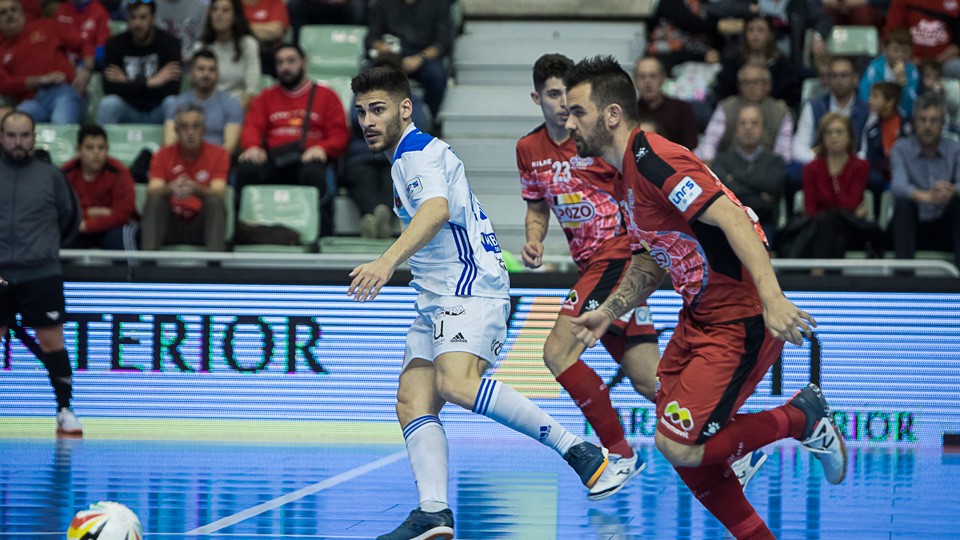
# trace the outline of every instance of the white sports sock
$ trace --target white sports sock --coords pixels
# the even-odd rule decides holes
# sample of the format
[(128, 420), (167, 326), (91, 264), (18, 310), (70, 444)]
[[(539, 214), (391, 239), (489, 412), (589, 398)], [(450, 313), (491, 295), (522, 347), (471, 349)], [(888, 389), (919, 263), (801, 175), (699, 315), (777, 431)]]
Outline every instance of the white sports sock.
[(486, 416), (518, 432), (526, 435), (552, 448), (562, 456), (572, 447), (584, 441), (571, 433), (527, 398), (509, 386), (489, 378), (483, 378), (472, 411)]
[(448, 486), (448, 444), (443, 427), (438, 417), (433, 415), (424, 415), (412, 420), (403, 430), (411, 466), (419, 493), (420, 509), (426, 512), (435, 512), (448, 508), (447, 498)]

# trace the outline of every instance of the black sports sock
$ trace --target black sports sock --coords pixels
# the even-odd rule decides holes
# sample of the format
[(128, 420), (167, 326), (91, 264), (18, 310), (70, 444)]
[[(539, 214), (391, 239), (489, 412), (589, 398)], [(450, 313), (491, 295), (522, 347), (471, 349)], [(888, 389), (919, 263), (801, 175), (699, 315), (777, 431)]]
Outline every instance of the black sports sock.
[(58, 411), (62, 408), (69, 408), (72, 395), (72, 371), (67, 351), (62, 349), (58, 351), (46, 352), (41, 359), (47, 369), (49, 378), (56, 397)]

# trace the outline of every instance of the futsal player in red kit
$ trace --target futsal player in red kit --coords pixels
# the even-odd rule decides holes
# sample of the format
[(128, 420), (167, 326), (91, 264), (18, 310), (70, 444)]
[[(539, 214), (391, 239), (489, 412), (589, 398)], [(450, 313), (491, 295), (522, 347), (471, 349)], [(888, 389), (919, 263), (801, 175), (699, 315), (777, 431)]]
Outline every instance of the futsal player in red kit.
[(661, 386), (657, 399), (656, 445), (700, 502), (738, 539), (775, 538), (747, 500), (728, 463), (779, 439), (796, 438), (821, 461), (826, 479), (835, 485), (845, 478), (846, 446), (832, 421), (829, 407), (818, 386), (810, 384), (780, 407), (750, 415), (737, 412), (781, 353), (785, 339), (798, 346), (816, 323), (812, 317), (792, 304), (782, 293), (770, 263), (763, 232), (752, 213), (689, 150), (638, 128), (635, 91), (629, 76), (611, 56), (582, 60), (565, 76), (568, 126), (580, 157), (602, 157), (619, 168), (622, 178), (615, 195), (621, 201), (633, 252), (632, 263), (617, 288), (600, 307), (572, 320), (573, 331), (584, 344), (592, 347), (616, 319), (648, 297), (668, 272), (683, 302), (678, 324), (660, 362), (657, 373)]
[[(570, 319), (598, 307), (614, 289), (630, 264), (631, 250), (617, 200), (611, 195), (620, 177), (617, 169), (599, 157), (579, 157), (565, 124), (567, 117), (563, 76), (574, 64), (568, 57), (558, 54), (545, 54), (534, 63), (532, 100), (542, 109), (544, 122), (517, 142), (516, 152), (522, 197), (528, 202), (525, 223), (527, 241), (521, 253), (523, 263), (530, 268), (540, 268), (544, 251), (543, 243), (552, 211), (562, 228), (579, 271), (578, 279), (561, 306), (556, 323), (544, 344), (544, 362), (581, 410), (610, 454), (610, 464), (587, 495), (592, 500), (602, 499), (617, 493), (646, 466), (626, 440), (619, 416), (612, 405), (608, 388), (594, 370), (579, 359), (585, 348), (571, 331)], [(614, 360), (620, 364), (637, 392), (653, 402), (659, 352), (657, 336), (648, 305), (642, 303), (616, 320), (600, 339)], [(741, 459), (736, 469), (741, 483), (745, 485), (766, 459), (761, 451)]]

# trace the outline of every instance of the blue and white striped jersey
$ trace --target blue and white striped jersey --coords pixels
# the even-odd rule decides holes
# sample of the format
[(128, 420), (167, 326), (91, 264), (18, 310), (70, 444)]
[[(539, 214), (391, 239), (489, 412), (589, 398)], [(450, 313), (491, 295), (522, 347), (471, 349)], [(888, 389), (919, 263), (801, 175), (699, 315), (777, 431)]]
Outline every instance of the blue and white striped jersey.
[(394, 191), (394, 209), (406, 228), (422, 203), (432, 198), (443, 197), (448, 201), (449, 221), (430, 242), (413, 255), (408, 262), (413, 274), (412, 286), (418, 290), (444, 295), (508, 298), (509, 281), (498, 242), (491, 223), (468, 185), (463, 164), (446, 143), (421, 131), (411, 124), (405, 131), (393, 157), (391, 173)]

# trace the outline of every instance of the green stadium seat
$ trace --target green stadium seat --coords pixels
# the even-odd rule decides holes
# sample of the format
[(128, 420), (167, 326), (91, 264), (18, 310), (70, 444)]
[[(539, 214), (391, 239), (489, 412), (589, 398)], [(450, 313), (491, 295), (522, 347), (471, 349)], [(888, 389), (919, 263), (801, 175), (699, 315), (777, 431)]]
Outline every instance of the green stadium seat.
[(43, 149), (50, 153), (53, 163), (59, 167), (76, 156), (76, 140), (79, 126), (74, 125), (37, 124), (35, 131), (35, 147)]
[(394, 238), (386, 239), (370, 239), (355, 237), (346, 237), (331, 236), (320, 239), (319, 252), (327, 254), (369, 254), (372, 258), (376, 258), (385, 251), (394, 242)]
[(128, 25), (126, 21), (116, 21), (112, 20), (108, 23), (109, 25), (111, 35), (116, 35), (124, 32), (128, 30)]
[(87, 90), (87, 99), (88, 97), (87, 110), (85, 116), (86, 123), (94, 124), (95, 122), (97, 108), (104, 95), (102, 74), (98, 72), (92, 75)]
[(251, 185), (244, 187), (241, 196), (238, 221), (252, 225), (282, 225), (294, 230), (300, 234), (301, 242), (299, 246), (275, 245), (238, 245), (233, 248), (238, 252), (306, 252), (315, 251), (318, 235), (320, 214), (319, 205), (319, 192), (316, 187), (288, 185)]
[(162, 146), (163, 138), (163, 130), (162, 125), (144, 124), (117, 124), (103, 126), (107, 134), (111, 156), (112, 156), (129, 167), (141, 150), (145, 148), (154, 153)]
[(339, 98), (345, 110), (349, 121), (350, 111), (353, 101), (353, 93), (351, 87), (351, 77), (342, 76), (340, 77), (329, 77), (315, 80), (316, 82), (333, 90)]
[(276, 83), (275, 79), (272, 76), (264, 74), (265, 75), (261, 75), (259, 85), (259, 90), (263, 90), (272, 86)]
[(802, 86), (801, 101), (801, 106), (809, 101), (816, 96), (821, 95), (821, 91), (825, 91), (819, 79), (815, 77), (813, 78), (804, 79)]
[(946, 95), (948, 113), (952, 108), (955, 112), (954, 122), (960, 122), (960, 107), (957, 106), (960, 104), (960, 80), (949, 78), (943, 78), (942, 82)]
[(894, 198), (893, 194), (890, 190), (886, 190), (881, 195), (879, 214), (877, 222), (881, 229), (886, 230), (892, 221), (894, 210)]
[(880, 42), (878, 28), (871, 26), (833, 26), (828, 43), (828, 49), (831, 54), (845, 56), (865, 56), (874, 57), (878, 55), (880, 50)]
[(364, 42), (367, 30), (366, 26), (340, 25), (304, 25), (300, 33), (300, 44), (308, 58), (308, 75), (313, 78), (322, 78), (336, 76), (355, 76), (359, 70), (364, 54)]

